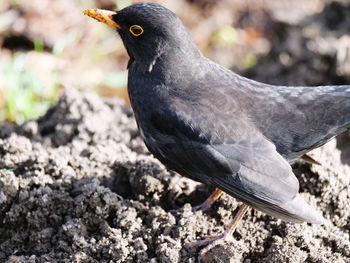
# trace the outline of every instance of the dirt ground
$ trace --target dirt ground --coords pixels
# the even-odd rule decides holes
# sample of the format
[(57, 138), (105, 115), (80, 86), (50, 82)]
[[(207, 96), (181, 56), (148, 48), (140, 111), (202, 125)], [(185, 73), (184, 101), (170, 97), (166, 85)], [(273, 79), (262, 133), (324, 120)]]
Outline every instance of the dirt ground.
[[(240, 204), (226, 194), (207, 212), (192, 212), (192, 206), (199, 204), (211, 191), (206, 187), (168, 171), (147, 152), (139, 136), (131, 111), (116, 99), (101, 99), (93, 95), (82, 94), (72, 90), (67, 90), (61, 101), (38, 121), (31, 121), (21, 126), (3, 123), (0, 129), (0, 262), (196, 262), (199, 257), (204, 262), (350, 262), (349, 216), (350, 206), (350, 175), (349, 159), (342, 157), (342, 151), (337, 148), (335, 139), (311, 155), (323, 166), (295, 165), (295, 172), (300, 181), (302, 196), (320, 210), (330, 223), (325, 226), (302, 224), (288, 224), (251, 209), (235, 233), (233, 242), (211, 246), (203, 249), (185, 249), (184, 244), (202, 237), (221, 233), (232, 219)], [(172, 214), (170, 210), (178, 208), (178, 212)]]
[[(294, 171), (299, 180), (302, 196), (322, 213), (329, 223), (323, 226), (306, 224), (289, 224), (253, 210), (249, 211), (234, 234), (234, 241), (224, 244), (217, 244), (204, 248), (185, 249), (184, 244), (206, 236), (220, 234), (233, 218), (240, 204), (226, 194), (207, 212), (193, 212), (191, 207), (203, 202), (213, 189), (187, 179), (167, 170), (148, 153), (139, 135), (131, 110), (119, 99), (101, 99), (94, 95), (76, 92), (70, 85), (65, 84), (64, 96), (47, 114), (38, 120), (27, 122), (20, 126), (5, 122), (0, 124), (0, 262), (208, 262), (350, 262), (350, 136), (346, 133), (310, 154), (323, 165), (294, 164)], [(204, 52), (216, 61), (226, 57), (236, 59), (249, 50), (269, 44), (269, 48), (264, 51), (256, 50), (257, 54), (263, 54), (254, 67), (247, 69), (232, 65), (234, 70), (254, 79), (276, 84), (303, 85), (350, 84), (350, 38), (347, 34), (350, 29), (350, 5), (345, 1), (323, 1), (311, 0), (309, 8), (301, 8), (300, 1), (294, 1), (296, 7), (287, 9), (280, 4), (292, 1), (269, 1), (270, 9), (250, 8), (246, 14), (241, 13), (234, 26), (254, 35), (249, 41), (255, 42), (248, 48), (246, 43), (226, 50), (223, 46), (209, 48)], [(193, 34), (201, 46), (200, 36), (194, 29)], [(253, 32), (250, 28), (262, 26)], [(201, 1), (190, 1), (196, 5)], [(174, 213), (169, 212), (175, 209), (180, 209)], [(318, 10), (309, 11), (316, 6)]]

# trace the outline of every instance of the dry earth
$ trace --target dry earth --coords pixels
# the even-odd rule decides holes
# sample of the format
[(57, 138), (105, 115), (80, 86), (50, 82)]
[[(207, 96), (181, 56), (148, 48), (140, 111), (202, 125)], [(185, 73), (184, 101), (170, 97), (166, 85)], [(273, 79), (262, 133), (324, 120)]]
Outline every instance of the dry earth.
[[(233, 242), (199, 249), (185, 249), (183, 245), (187, 242), (197, 240), (204, 236), (220, 234), (232, 219), (240, 204), (226, 194), (207, 212), (192, 212), (192, 207), (204, 201), (212, 189), (168, 171), (147, 152), (139, 136), (131, 111), (119, 100), (104, 99), (66, 89), (65, 95), (47, 114), (37, 121), (31, 121), (19, 126), (7, 123), (0, 123), (0, 262), (198, 262), (318, 262), (350, 262), (350, 138), (347, 134), (314, 151), (311, 155), (323, 165), (317, 166), (299, 163), (294, 166), (294, 171), (299, 180), (303, 197), (320, 210), (328, 221), (329, 225), (288, 224), (251, 209), (235, 233)], [(277, 84), (306, 85), (350, 83), (350, 39), (347, 35), (350, 27), (350, 5), (345, 1), (331, 1), (321, 13), (307, 16), (296, 24), (291, 24), (284, 10), (282, 22), (270, 23), (278, 16), (278, 12), (272, 16), (252, 8), (250, 17), (257, 19), (259, 23), (241, 18), (242, 28), (254, 25), (265, 25), (261, 30), (271, 43), (271, 49), (253, 69), (241, 73), (258, 80)], [(293, 8), (282, 8), (292, 15), (301, 13)], [(268, 3), (293, 3), (298, 1), (268, 1)], [(233, 54), (225, 53), (225, 57), (238, 58)], [(243, 53), (239, 46), (232, 49), (239, 53)], [(216, 51), (212, 50), (212, 57), (216, 58)], [(169, 213), (173, 209), (181, 209), (174, 213)]]
[[(222, 232), (232, 219), (240, 204), (226, 195), (207, 212), (192, 212), (192, 207), (205, 199), (211, 189), (168, 171), (147, 152), (139, 136), (131, 111), (118, 100), (101, 99), (93, 95), (83, 94), (67, 89), (60, 102), (38, 121), (30, 121), (21, 126), (5, 123), (0, 125), (0, 262), (198, 262), (265, 262), (350, 262), (350, 187), (350, 170), (345, 142), (350, 142), (346, 135), (338, 143), (334, 140), (312, 153), (313, 157), (321, 162), (323, 166), (310, 166), (306, 164), (297, 164), (294, 170), (300, 182), (303, 197), (320, 210), (328, 221), (329, 225), (292, 224), (286, 223), (251, 209), (237, 230), (232, 243), (218, 244), (200, 249), (185, 249), (184, 244), (207, 235), (214, 235)], [(173, 215), (169, 210), (177, 208), (181, 209)]]

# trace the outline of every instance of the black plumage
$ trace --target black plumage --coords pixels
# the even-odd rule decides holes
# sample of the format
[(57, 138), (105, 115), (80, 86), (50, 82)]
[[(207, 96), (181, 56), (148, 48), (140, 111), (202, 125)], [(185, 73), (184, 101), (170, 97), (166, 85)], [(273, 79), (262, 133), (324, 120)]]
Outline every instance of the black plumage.
[[(178, 17), (166, 8), (155, 4), (135, 4), (112, 14), (110, 18), (118, 25), (117, 29), (130, 56), (128, 82), (128, 90), (132, 106), (140, 132), (149, 151), (169, 168), (183, 175), (206, 184), (215, 186), (253, 207), (269, 214), (288, 221), (299, 222), (324, 223), (324, 218), (303, 201), (298, 194), (299, 184), (289, 165), (307, 152), (323, 144), (350, 126), (350, 86), (290, 87), (269, 85), (250, 80), (236, 74), (203, 56)], [(143, 34), (136, 36), (131, 33), (131, 25), (142, 26)]]

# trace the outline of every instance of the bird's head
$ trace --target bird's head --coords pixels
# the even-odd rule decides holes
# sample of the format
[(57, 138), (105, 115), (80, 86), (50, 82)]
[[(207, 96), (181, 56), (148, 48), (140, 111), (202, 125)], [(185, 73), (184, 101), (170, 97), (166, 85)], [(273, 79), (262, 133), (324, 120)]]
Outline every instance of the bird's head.
[(164, 56), (169, 56), (169, 59), (178, 59), (182, 57), (189, 57), (200, 54), (191, 37), (178, 17), (172, 12), (166, 8), (157, 4), (145, 3), (139, 3), (127, 7), (121, 10), (116, 12), (97, 9), (87, 10), (83, 13), (107, 24), (118, 31), (130, 57), (131, 61), (136, 61), (146, 67), (153, 67), (157, 60)]

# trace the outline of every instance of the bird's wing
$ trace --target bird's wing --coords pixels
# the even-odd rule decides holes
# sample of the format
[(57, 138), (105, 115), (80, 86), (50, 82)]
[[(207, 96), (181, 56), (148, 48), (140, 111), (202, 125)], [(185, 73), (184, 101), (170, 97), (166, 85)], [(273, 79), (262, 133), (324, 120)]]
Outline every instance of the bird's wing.
[[(350, 86), (328, 86), (306, 87), (300, 86), (296, 87), (278, 86), (269, 85), (248, 79), (238, 75), (206, 59), (210, 67), (211, 74), (207, 74), (205, 79), (206, 83), (200, 83), (198, 86), (215, 88), (208, 88), (203, 92), (211, 95), (206, 97), (213, 98), (210, 104), (214, 104), (214, 108), (221, 108), (217, 101), (225, 101), (229, 105), (222, 110), (231, 112), (230, 107), (244, 111), (263, 135), (270, 141), (274, 143), (278, 152), (291, 163), (293, 162), (309, 151), (322, 145), (337, 135), (350, 127)], [(220, 119), (227, 124), (231, 119)], [(224, 76), (219, 79), (217, 76)]]
[[(289, 221), (298, 222), (304, 221), (313, 222), (321, 222), (320, 217), (303, 201), (297, 195), (299, 188), (299, 184), (288, 163), (276, 150), (275, 146), (256, 130), (250, 129), (240, 130), (246, 125), (244, 119), (236, 120), (235, 126), (242, 122), (236, 129), (240, 133), (240, 137), (230, 137), (227, 143), (220, 139), (220, 128), (222, 124), (220, 119), (213, 119), (208, 112), (181, 111), (180, 107), (175, 116), (167, 115), (160, 115), (152, 118), (154, 127), (158, 130), (152, 134), (157, 138), (153, 140), (158, 146), (148, 142), (148, 146), (155, 155), (170, 167), (180, 173), (205, 183), (216, 186), (231, 195), (266, 213)], [(186, 119), (185, 114), (190, 114), (191, 118)]]
[(308, 87), (293, 87), (271, 86), (255, 82), (251, 82), (251, 86), (260, 96), (255, 99), (255, 103), (249, 108), (250, 112), (261, 132), (276, 145), (277, 151), (282, 154), (290, 163), (309, 151), (322, 145), (337, 135), (349, 128), (350, 124), (350, 86), (330, 86)]
[(293, 199), (299, 191), (299, 184), (288, 162), (281, 156), (277, 152), (274, 145), (258, 134), (232, 144), (225, 144), (211, 145), (212, 149), (218, 152), (226, 159), (228, 163), (239, 163), (239, 169), (230, 175), (226, 176), (220, 176), (217, 178), (214, 174), (213, 180), (217, 184), (224, 184), (233, 191), (242, 191), (245, 196), (246, 194), (249, 201), (249, 196), (253, 196), (258, 199), (274, 204), (282, 203)]
[(240, 143), (233, 145), (213, 145), (212, 147), (226, 158), (229, 163), (233, 161), (234, 163), (239, 162), (240, 166), (236, 174), (226, 175), (213, 175), (212, 180), (215, 185), (226, 192), (238, 197), (252, 206), (266, 213), (288, 221), (297, 222), (324, 223), (324, 219), (298, 195), (299, 184), (289, 164), (276, 150), (274, 145), (270, 142), (258, 136), (249, 141)]

